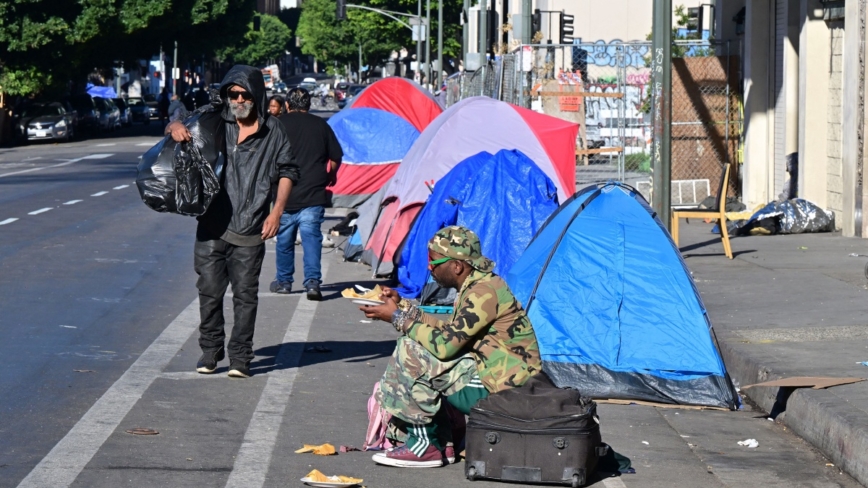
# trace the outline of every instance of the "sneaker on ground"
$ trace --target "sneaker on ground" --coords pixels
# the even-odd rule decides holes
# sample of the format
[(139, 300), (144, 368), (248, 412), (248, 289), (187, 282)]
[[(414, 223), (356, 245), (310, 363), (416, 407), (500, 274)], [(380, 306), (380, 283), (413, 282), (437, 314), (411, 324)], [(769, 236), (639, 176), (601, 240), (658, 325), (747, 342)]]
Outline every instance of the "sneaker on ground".
[(432, 468), (445, 466), (449, 463), (441, 451), (431, 444), (420, 457), (414, 453), (405, 445), (387, 450), (387, 451), (374, 454), (372, 460), (378, 464), (396, 467), (413, 468)]
[(272, 293), (283, 294), (287, 294), (291, 293), (291, 289), (292, 285), (291, 283), (280, 283), (277, 281), (273, 281), (270, 285), (269, 289)]
[(250, 378), (250, 371), (248, 365), (248, 363), (240, 360), (231, 360), (228, 375), (229, 377), (238, 378)]
[(196, 367), (196, 372), (203, 374), (213, 374), (217, 368), (217, 363), (225, 358), (224, 348), (219, 350), (217, 351), (204, 352), (198, 361)]
[(446, 445), (448, 446), (444, 449), (444, 455), (449, 464), (454, 464), (456, 461), (455, 450), (454, 446), (450, 445)]
[(310, 279), (305, 285), (306, 294), (308, 300), (315, 301), (321, 301), (323, 297), (320, 288), (320, 282), (314, 279)]

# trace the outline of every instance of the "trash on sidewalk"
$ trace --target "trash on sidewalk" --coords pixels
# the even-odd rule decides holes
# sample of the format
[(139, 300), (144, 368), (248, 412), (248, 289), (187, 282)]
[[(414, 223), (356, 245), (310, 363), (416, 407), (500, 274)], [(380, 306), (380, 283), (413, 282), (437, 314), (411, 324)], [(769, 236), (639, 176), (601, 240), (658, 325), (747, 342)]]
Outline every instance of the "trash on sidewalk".
[(97, 372), (95, 370), (83, 369), (75, 369), (72, 371), (80, 373), (93, 373)]
[(126, 433), (134, 435), (157, 435), (160, 433), (154, 429), (144, 428), (133, 428), (125, 431)]
[(755, 439), (746, 439), (746, 440), (738, 442), (738, 445), (743, 446), (750, 448), (757, 448), (759, 444), (757, 440)]
[(776, 387), (786, 387), (797, 388), (810, 387), (813, 389), (821, 389), (860, 382), (867, 380), (864, 378), (844, 378), (822, 377), (789, 377), (771, 381), (744, 386), (741, 389), (745, 389), (759, 386)]
[(646, 445), (650, 445), (648, 441), (641, 441), (642, 443)]
[(863, 361), (861, 362), (860, 362), (855, 363), (863, 366), (868, 366), (868, 361)]
[(341, 445), (339, 448), (339, 452), (343, 453), (361, 451), (361, 449), (357, 448), (357, 447), (345, 445)]
[(775, 201), (769, 203), (755, 213), (747, 220), (732, 221), (728, 225), (728, 233), (735, 235), (799, 234), (804, 233), (827, 232), (833, 231), (835, 226), (835, 216), (833, 211), (824, 209), (805, 199), (794, 198), (783, 202)]
[(303, 478), (301, 478), (301, 482), (315, 486), (340, 487), (347, 487), (359, 484), (363, 482), (363, 479), (361, 479), (345, 476), (328, 476), (319, 471), (314, 469)]
[(311, 453), (324, 456), (333, 455), (337, 454), (337, 453), (333, 445), (326, 443), (321, 445), (304, 445), (303, 448), (297, 450), (294, 452), (298, 454), (303, 453)]

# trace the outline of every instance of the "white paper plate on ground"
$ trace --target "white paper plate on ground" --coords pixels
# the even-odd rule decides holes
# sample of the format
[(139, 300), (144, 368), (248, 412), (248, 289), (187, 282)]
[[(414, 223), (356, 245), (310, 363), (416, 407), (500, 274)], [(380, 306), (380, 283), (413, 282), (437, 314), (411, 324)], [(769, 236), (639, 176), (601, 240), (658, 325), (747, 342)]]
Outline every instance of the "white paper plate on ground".
[(360, 298), (355, 298), (351, 300), (353, 303), (361, 305), (370, 305), (374, 306), (378, 305), (382, 305), (384, 302), (377, 300), (368, 299)]
[(361, 481), (357, 483), (349, 483), (340, 481), (326, 482), (322, 482), (312, 481), (310, 478), (306, 477), (301, 479), (301, 481), (309, 485), (314, 487), (331, 488), (346, 488), (359, 485)]

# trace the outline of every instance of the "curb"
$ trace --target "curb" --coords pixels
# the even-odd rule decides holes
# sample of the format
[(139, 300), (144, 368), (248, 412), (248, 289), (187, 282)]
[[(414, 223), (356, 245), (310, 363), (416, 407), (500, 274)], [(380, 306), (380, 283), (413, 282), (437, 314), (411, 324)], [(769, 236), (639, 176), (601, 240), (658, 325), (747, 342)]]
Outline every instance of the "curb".
[[(785, 389), (774, 387), (755, 387), (741, 393), (749, 398), (767, 412), (779, 411), (782, 407), (786, 409), (775, 418), (817, 448), (838, 467), (862, 484), (868, 486), (868, 413), (853, 407), (829, 390), (795, 389), (787, 399)], [(739, 385), (747, 385), (785, 377), (765, 366), (737, 344), (719, 340), (720, 353), (733, 380)], [(783, 405), (777, 405), (779, 396)]]

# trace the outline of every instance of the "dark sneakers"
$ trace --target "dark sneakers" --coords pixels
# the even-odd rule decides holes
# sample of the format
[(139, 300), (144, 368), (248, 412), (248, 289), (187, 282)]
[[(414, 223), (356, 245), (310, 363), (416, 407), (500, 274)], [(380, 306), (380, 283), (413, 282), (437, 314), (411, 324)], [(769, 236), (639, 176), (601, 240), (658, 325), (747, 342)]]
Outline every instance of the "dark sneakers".
[(280, 283), (277, 281), (273, 281), (270, 285), (269, 289), (272, 293), (283, 294), (289, 294), (291, 291), (292, 283)]
[(315, 279), (311, 279), (305, 283), (305, 287), (307, 299), (313, 301), (321, 301), (323, 297), (320, 288), (320, 281)]
[(234, 378), (250, 378), (250, 371), (248, 365), (249, 363), (240, 360), (232, 359), (230, 362), (230, 366), (228, 376)]
[(205, 374), (212, 374), (217, 368), (217, 363), (225, 358), (224, 348), (217, 351), (205, 352), (204, 351), (197, 363), (196, 370), (198, 373)]

